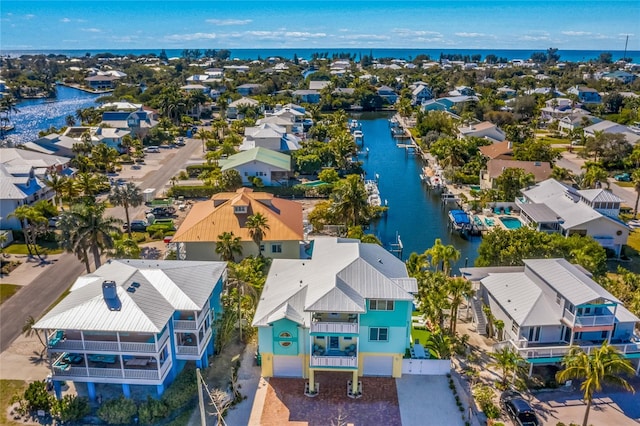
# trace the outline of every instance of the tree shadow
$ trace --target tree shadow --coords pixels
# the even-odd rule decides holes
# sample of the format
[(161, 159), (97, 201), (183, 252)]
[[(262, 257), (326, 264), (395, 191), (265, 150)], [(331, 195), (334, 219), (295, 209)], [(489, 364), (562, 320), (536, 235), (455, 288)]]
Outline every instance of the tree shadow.
[(33, 356), (32, 354), (29, 358), (29, 362), (34, 365), (41, 365), (47, 363), (47, 358), (43, 355), (45, 354), (45, 350), (43, 348), (43, 350), (39, 352), (37, 351), (33, 351)]

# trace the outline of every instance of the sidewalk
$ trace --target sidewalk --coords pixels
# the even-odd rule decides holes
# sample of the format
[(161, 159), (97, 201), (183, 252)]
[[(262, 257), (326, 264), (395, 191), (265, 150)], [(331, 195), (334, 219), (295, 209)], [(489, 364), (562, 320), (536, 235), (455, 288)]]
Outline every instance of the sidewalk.
[(21, 286), (25, 286), (29, 284), (41, 274), (51, 268), (61, 257), (66, 255), (62, 253), (60, 254), (45, 256), (47, 263), (42, 263), (36, 258), (29, 259), (28, 255), (10, 255), (10, 257), (5, 259), (7, 261), (19, 261), (22, 263), (7, 275), (3, 275), (0, 279), (0, 283), (7, 283)]

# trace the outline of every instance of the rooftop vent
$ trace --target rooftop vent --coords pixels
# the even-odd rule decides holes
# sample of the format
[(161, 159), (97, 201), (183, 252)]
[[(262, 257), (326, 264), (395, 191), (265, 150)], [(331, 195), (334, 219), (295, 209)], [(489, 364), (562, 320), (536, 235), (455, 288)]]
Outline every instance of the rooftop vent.
[(120, 311), (122, 305), (117, 293), (116, 281), (104, 281), (102, 285), (103, 298), (107, 306), (110, 311)]

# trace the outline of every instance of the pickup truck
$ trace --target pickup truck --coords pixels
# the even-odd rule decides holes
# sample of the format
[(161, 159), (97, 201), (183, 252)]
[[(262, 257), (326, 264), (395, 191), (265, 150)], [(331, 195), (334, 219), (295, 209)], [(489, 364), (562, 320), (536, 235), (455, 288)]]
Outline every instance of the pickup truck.
[(622, 174), (615, 175), (614, 178), (616, 181), (629, 182), (631, 181), (631, 177), (629, 173), (620, 173)]

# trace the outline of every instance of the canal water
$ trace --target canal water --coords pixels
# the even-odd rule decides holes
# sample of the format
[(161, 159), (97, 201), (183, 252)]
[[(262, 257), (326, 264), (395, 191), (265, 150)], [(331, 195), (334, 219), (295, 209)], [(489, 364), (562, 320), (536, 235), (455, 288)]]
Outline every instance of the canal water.
[(16, 129), (8, 133), (4, 138), (17, 144), (37, 140), (39, 131), (48, 129), (52, 126), (58, 128), (66, 126), (65, 118), (69, 115), (75, 116), (77, 110), (97, 106), (95, 101), (100, 95), (93, 94), (65, 86), (57, 85), (57, 97), (49, 99), (30, 99), (19, 102), (15, 107), (20, 111), (11, 114), (10, 118)]
[(361, 122), (364, 136), (364, 147), (369, 149), (368, 157), (360, 156), (367, 179), (374, 180), (379, 175), (378, 185), (381, 199), (387, 201), (389, 209), (385, 216), (371, 225), (369, 232), (377, 236), (387, 248), (396, 241), (396, 235), (400, 236), (403, 246), (402, 259), (406, 260), (412, 252), (422, 253), (433, 245), (436, 238), (441, 238), (444, 245), (453, 244), (461, 253), (460, 259), (453, 268), (454, 273), (467, 262), (472, 267), (482, 237), (470, 237), (466, 239), (455, 233), (450, 233), (447, 227), (448, 221), (447, 211), (453, 206), (442, 208), (439, 191), (428, 191), (426, 185), (422, 183), (419, 176), (424, 163), (419, 156), (407, 153), (405, 149), (396, 147), (396, 140), (391, 136), (388, 119), (393, 115), (384, 113), (364, 113), (352, 115)]

